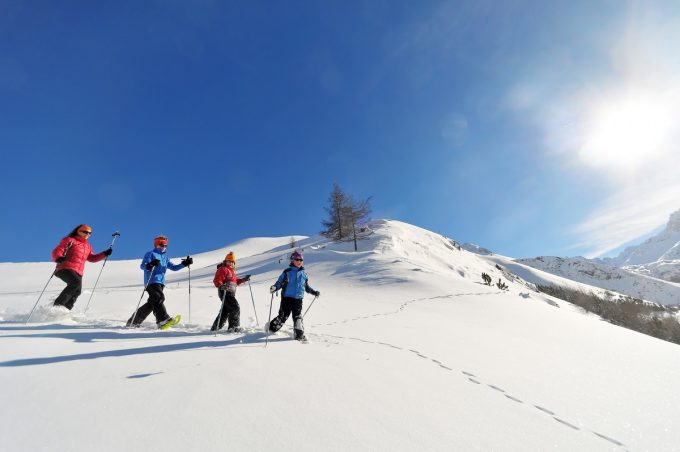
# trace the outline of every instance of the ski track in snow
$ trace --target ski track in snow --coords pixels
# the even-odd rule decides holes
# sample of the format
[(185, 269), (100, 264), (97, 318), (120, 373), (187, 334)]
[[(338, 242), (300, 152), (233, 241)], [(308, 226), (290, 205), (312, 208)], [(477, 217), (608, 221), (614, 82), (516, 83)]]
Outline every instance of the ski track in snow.
[[(498, 294), (503, 292), (482, 292), (478, 293), (464, 293), (414, 299), (403, 302), (397, 310), (357, 317), (355, 318), (314, 325), (318, 326), (332, 326), (376, 317), (396, 315), (404, 311), (410, 304), (425, 301), (466, 296), (485, 296)], [(318, 333), (308, 334), (308, 336), (317, 337), (328, 337), (343, 340), (347, 340), (387, 347), (414, 355), (420, 359), (428, 360), (446, 371), (455, 372), (455, 370), (441, 361), (424, 354), (417, 350), (379, 341), (373, 341), (355, 337), (349, 337)], [(561, 418), (553, 411), (538, 404), (528, 403), (526, 405), (532, 407), (541, 413), (550, 416), (553, 420), (570, 429), (577, 431), (588, 431), (597, 437), (619, 447), (626, 448), (622, 442), (593, 430), (582, 428)], [(523, 400), (513, 396), (497, 385), (482, 382), (478, 376), (471, 372), (464, 370), (459, 371), (470, 383), (491, 389), (502, 395), (508, 400), (518, 404), (526, 404)]]

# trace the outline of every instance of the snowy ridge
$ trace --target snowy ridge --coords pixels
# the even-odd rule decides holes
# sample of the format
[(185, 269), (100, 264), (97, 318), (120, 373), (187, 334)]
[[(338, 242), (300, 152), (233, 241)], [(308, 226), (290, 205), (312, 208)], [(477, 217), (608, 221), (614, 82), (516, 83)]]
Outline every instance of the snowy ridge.
[[(568, 287), (573, 281), (656, 303), (671, 306), (680, 305), (680, 210), (672, 214), (664, 231), (637, 246), (627, 248), (617, 258), (587, 259), (581, 257), (569, 258), (546, 256), (514, 260), (519, 264), (537, 269), (564, 278), (561, 284)], [(546, 278), (534, 274), (527, 280), (538, 283)], [(518, 268), (519, 273), (524, 271)]]
[(676, 305), (680, 303), (680, 285), (666, 281), (621, 269), (598, 264), (583, 258), (565, 258), (544, 256), (530, 259), (519, 259), (515, 261), (562, 277), (571, 280), (617, 292), (655, 303), (666, 305)]
[(659, 261), (647, 264), (634, 266), (624, 266), (623, 269), (632, 272), (643, 275), (657, 278), (674, 283), (680, 283), (680, 260), (659, 260)]
[(474, 253), (480, 255), (492, 255), (493, 253), (492, 251), (488, 249), (475, 244), (469, 243), (465, 243), (461, 245), (463, 249)]
[[(677, 450), (678, 393), (667, 389), (680, 378), (680, 347), (603, 322), (562, 301), (533, 291), (525, 279), (542, 272), (498, 256), (484, 257), (454, 247), (450, 239), (404, 222), (380, 220), (372, 223), (373, 234), (361, 241), (359, 253), (349, 243), (333, 244), (320, 237), (297, 237), (313, 287), (322, 292), (304, 319), (310, 344), (302, 346), (291, 339), (291, 320), (264, 348), (265, 334), (258, 328), (279, 305), (267, 289), (287, 264), (290, 237), (250, 239), (195, 256), (192, 268), (191, 321), (188, 314), (188, 271), (169, 272), (165, 303), (171, 314), (181, 313), (185, 323), (167, 331), (157, 331), (150, 317), (140, 330), (125, 329), (124, 323), (140, 297), (142, 280), (138, 260), (108, 262), (87, 315), (82, 312), (99, 265), (86, 266), (85, 290), (72, 313), (56, 315), (48, 305), (64, 285), (56, 280), (49, 285), (34, 322), (22, 323), (53, 268), (51, 263), (0, 264), (0, 374), (9, 390), (0, 392), (2, 436), (4, 450), (145, 451), (157, 447), (159, 438), (173, 437), (163, 448), (168, 451), (217, 450), (337, 451), (564, 450)], [(208, 329), (220, 307), (212, 281), (216, 265), (230, 249), (236, 253), (239, 274), (252, 274), (252, 302), (248, 286), (237, 289), (243, 326), (251, 328), (248, 334), (212, 334)], [(481, 284), (482, 271), (509, 284), (508, 291)], [(525, 269), (527, 278), (518, 278), (512, 265)], [(176, 400), (172, 407), (158, 401)]]
[(626, 248), (619, 256), (613, 258), (593, 259), (594, 262), (616, 267), (620, 267), (632, 272), (673, 282), (680, 282), (680, 210), (671, 214), (665, 229), (655, 236), (648, 239), (639, 245)]
[(678, 245), (680, 242), (680, 231), (670, 231), (666, 230), (657, 235), (650, 238), (641, 244), (634, 247), (628, 247), (617, 257), (603, 260), (604, 263), (615, 266), (627, 266), (647, 264), (661, 260), (675, 260), (680, 259), (680, 255)]

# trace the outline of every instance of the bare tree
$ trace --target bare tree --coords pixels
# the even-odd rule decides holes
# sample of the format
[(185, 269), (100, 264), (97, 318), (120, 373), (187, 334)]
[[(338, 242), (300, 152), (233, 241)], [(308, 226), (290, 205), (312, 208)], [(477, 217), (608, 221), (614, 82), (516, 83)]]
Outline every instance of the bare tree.
[(351, 230), (355, 251), (358, 251), (357, 240), (357, 224), (368, 216), (372, 211), (370, 205), (371, 197), (356, 203), (350, 195), (346, 208), (347, 216), (351, 224)]
[(362, 201), (356, 202), (351, 195), (348, 195), (341, 189), (337, 183), (334, 183), (333, 189), (329, 197), (329, 206), (324, 208), (329, 215), (329, 219), (321, 221), (324, 228), (321, 234), (336, 241), (341, 241), (350, 238), (354, 241), (355, 251), (358, 250), (357, 241), (357, 224), (368, 216), (371, 212), (370, 201), (370, 197)]

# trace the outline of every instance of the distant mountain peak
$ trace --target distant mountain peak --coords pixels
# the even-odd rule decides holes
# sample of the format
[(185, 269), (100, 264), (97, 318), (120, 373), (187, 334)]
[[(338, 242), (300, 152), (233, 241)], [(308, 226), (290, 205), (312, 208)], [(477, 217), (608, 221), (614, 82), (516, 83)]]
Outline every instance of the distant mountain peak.
[(680, 210), (677, 211), (671, 214), (667, 225), (666, 230), (670, 232), (680, 232)]
[(680, 282), (680, 209), (671, 214), (665, 229), (642, 243), (634, 246), (628, 247), (617, 256), (613, 258), (592, 259), (594, 262), (620, 268), (646, 276), (650, 276), (672, 282)]

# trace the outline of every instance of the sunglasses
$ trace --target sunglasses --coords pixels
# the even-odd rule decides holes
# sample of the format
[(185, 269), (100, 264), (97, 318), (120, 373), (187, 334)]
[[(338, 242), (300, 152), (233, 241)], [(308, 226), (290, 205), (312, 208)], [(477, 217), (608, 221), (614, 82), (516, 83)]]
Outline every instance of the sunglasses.
[(303, 262), (303, 259), (293, 259), (293, 261), (296, 261)]
[(161, 244), (163, 243), (159, 244), (158, 243), (158, 247), (167, 247), (167, 244)]
[(87, 235), (91, 235), (92, 233), (92, 231), (81, 230), (77, 232), (82, 233)]

